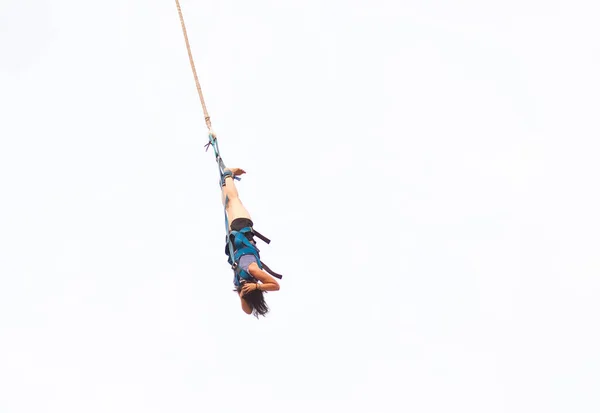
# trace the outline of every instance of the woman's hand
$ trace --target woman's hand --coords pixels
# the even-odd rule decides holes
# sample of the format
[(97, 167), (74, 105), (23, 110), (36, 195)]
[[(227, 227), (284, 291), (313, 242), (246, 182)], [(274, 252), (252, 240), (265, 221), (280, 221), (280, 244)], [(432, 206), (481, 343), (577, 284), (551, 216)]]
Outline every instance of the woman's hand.
[(240, 294), (241, 298), (242, 297), (250, 292), (255, 290), (258, 289), (258, 284), (256, 283), (245, 283), (242, 288)]

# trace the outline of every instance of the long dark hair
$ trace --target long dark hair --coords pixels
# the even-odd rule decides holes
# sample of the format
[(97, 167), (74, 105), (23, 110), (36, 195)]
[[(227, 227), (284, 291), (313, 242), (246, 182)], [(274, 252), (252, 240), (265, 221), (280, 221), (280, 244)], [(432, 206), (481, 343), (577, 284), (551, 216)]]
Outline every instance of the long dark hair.
[[(265, 291), (255, 289), (248, 293), (242, 297), (250, 306), (252, 309), (252, 313), (257, 319), (260, 316), (265, 316), (269, 312), (269, 308), (265, 301), (264, 296)], [(242, 284), (235, 289), (239, 294), (244, 284)]]

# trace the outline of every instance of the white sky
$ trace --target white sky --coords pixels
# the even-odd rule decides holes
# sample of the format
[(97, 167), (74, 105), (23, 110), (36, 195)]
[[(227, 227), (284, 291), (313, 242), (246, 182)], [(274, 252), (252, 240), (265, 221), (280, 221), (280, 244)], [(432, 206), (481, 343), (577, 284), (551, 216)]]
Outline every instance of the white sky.
[(203, 151), (206, 132), (173, 0), (69, 1), (1, 0), (0, 21), (0, 413), (243, 412), (584, 413), (600, 411), (599, 303), (600, 197), (598, 193), (600, 134), (600, 6), (594, 1), (292, 1), (181, 0), (196, 61), (225, 163), (248, 170), (238, 187), (258, 229), (274, 241), (262, 249), (265, 262), (284, 274), (281, 292), (267, 294), (272, 313), (259, 321), (242, 313), (223, 250), (224, 228), (214, 156)]

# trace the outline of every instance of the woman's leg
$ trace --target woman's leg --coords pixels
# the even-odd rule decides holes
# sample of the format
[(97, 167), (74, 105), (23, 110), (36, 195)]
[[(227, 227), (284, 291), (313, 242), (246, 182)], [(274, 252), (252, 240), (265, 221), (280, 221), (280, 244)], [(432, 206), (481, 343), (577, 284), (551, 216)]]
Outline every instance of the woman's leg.
[(225, 177), (225, 183), (222, 187), (222, 199), (227, 213), (230, 225), (236, 218), (244, 218), (251, 219), (250, 214), (243, 205), (239, 197), (233, 176), (236, 176), (242, 175), (246, 172), (241, 169), (237, 168), (227, 168), (226, 171), (229, 170), (234, 175)]

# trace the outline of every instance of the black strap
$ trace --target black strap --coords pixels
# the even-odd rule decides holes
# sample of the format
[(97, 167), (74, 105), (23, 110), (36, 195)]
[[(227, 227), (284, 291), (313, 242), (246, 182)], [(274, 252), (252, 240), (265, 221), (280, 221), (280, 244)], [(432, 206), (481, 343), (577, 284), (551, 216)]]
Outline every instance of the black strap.
[(259, 238), (260, 239), (267, 244), (270, 244), (271, 240), (266, 237), (265, 236), (261, 234), (253, 228), (252, 229), (253, 234)]
[(274, 277), (280, 279), (282, 279), (282, 275), (276, 273), (269, 268), (262, 260), (261, 263), (265, 270)]

